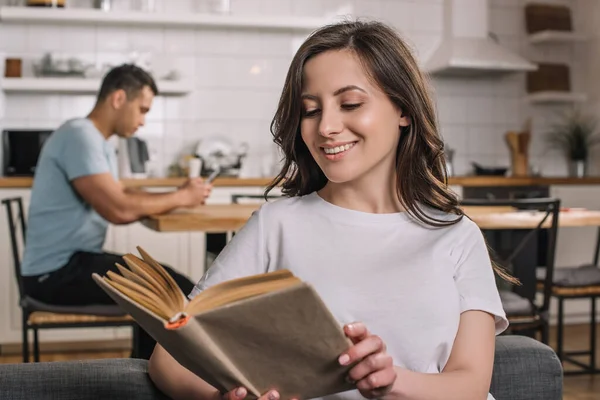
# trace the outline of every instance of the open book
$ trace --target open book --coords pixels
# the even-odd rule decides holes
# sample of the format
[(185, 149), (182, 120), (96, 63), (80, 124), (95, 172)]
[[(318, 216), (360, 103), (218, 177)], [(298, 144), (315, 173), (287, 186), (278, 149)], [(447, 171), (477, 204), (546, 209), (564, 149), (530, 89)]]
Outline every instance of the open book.
[(227, 281), (208, 288), (189, 301), (170, 275), (142, 249), (138, 247), (142, 259), (130, 253), (122, 257), (129, 268), (116, 264), (121, 274), (109, 271), (104, 278), (94, 273), (92, 278), (147, 332), (181, 364), (223, 393), (241, 385), (247, 389), (249, 398), (259, 397), (273, 387), (279, 390), (282, 400), (294, 397), (309, 399), (356, 388), (345, 380), (351, 366), (340, 366), (336, 359), (352, 345), (340, 326), (311, 286), (284, 270)]

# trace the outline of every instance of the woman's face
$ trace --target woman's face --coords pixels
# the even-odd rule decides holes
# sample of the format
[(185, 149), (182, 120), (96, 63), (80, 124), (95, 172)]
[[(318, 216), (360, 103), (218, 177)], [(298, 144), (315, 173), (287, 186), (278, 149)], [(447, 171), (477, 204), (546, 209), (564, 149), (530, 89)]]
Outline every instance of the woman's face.
[(382, 91), (371, 83), (357, 57), (350, 50), (324, 52), (309, 60), (304, 67), (304, 86), (302, 90), (303, 114), (301, 124), (301, 136), (313, 157), (329, 181), (336, 183), (348, 183), (364, 177), (370, 178), (382, 173), (387, 176), (394, 171), (396, 151), (400, 135), (400, 127), (409, 125), (410, 120), (402, 114)]

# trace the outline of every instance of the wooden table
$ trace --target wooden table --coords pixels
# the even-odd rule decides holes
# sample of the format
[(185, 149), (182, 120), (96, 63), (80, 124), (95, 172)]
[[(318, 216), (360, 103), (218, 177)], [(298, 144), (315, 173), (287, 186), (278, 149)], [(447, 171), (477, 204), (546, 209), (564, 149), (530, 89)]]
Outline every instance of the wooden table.
[(211, 204), (189, 209), (179, 209), (166, 214), (154, 215), (146, 218), (141, 221), (145, 226), (153, 230), (161, 232), (194, 231), (201, 231), (207, 233), (220, 233), (239, 230), (247, 221), (253, 212), (260, 207), (256, 204), (229, 204), (217, 205)]
[[(255, 204), (229, 204), (225, 205), (207, 205), (192, 209), (182, 209), (162, 215), (154, 215), (142, 221), (145, 226), (156, 231), (165, 232), (190, 231), (201, 231), (207, 233), (221, 233), (235, 231), (241, 228), (259, 205)], [(504, 244), (496, 249), (500, 253), (504, 253), (504, 246), (513, 249), (516, 243), (520, 242), (531, 229), (535, 229), (542, 219), (545, 213), (533, 211), (516, 211), (513, 207), (465, 206), (464, 211), (483, 231), (489, 243), (499, 242)], [(531, 241), (526, 250), (519, 253), (513, 261), (512, 268), (513, 272), (523, 284), (514, 290), (532, 301), (536, 293), (536, 282), (535, 269), (530, 265), (537, 265), (537, 241)], [(600, 211), (582, 210), (562, 210), (559, 215), (559, 227), (600, 226)], [(548, 217), (546, 225), (551, 221)]]
[[(245, 224), (251, 215), (260, 205), (254, 204), (225, 204), (223, 205), (206, 205), (191, 209), (181, 209), (165, 214), (151, 216), (140, 221), (147, 227), (153, 230), (163, 232), (188, 231), (200, 231), (208, 233), (219, 233), (238, 230)], [(513, 229), (531, 229), (536, 227), (543, 217), (543, 213), (528, 211), (516, 211), (510, 207), (495, 207), (476, 206), (472, 207), (464, 207), (466, 214), (482, 229), (490, 230)], [(600, 211), (582, 210), (569, 210), (560, 212), (559, 219), (559, 227), (600, 226)], [(549, 224), (550, 218), (545, 223)]]

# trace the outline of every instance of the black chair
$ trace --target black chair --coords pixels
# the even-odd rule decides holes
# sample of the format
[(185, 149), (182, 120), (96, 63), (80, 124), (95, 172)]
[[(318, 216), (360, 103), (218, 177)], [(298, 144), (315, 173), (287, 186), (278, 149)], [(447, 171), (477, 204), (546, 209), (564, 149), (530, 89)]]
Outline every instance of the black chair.
[[(21, 253), (25, 245), (26, 233), (26, 225), (22, 197), (2, 199), (2, 204), (6, 207), (15, 274), (19, 292), (19, 303), (22, 313), (22, 350), (23, 362), (29, 362), (29, 330), (33, 331), (33, 354), (35, 362), (39, 362), (39, 330), (46, 329), (82, 328), (97, 327), (116, 327), (131, 326), (133, 330), (133, 347), (132, 356), (136, 357), (138, 353), (137, 347), (138, 325), (116, 305), (63, 306), (48, 304), (37, 300), (27, 295), (24, 290), (21, 268)], [(22, 233), (20, 242), (18, 234), (19, 229)]]
[[(516, 278), (520, 280), (521, 284), (508, 287), (498, 280), (501, 300), (510, 325), (508, 332), (526, 334), (539, 332), (543, 343), (548, 345), (549, 339), (549, 313), (557, 236), (558, 232), (558, 220), (560, 208), (560, 200), (551, 198), (537, 198), (533, 199), (502, 200), (466, 199), (461, 201), (462, 206), (503, 207), (513, 207), (520, 210), (534, 210), (540, 213), (539, 221), (534, 229), (483, 230), (490, 247), (495, 261), (506, 269)], [(537, 256), (536, 239), (538, 234), (543, 231), (547, 231), (547, 244), (545, 258), (545, 270), (547, 274), (541, 283), (542, 297), (542, 302), (536, 302), (536, 292), (538, 288), (538, 283), (536, 275), (538, 264), (536, 257), (532, 259), (532, 253)]]
[[(565, 371), (565, 375), (600, 373), (600, 369), (596, 365), (596, 301), (600, 294), (600, 270), (598, 263), (600, 248), (600, 227), (597, 234), (593, 263), (576, 267), (567, 267), (555, 268), (551, 292), (551, 296), (558, 300), (557, 330), (557, 354), (561, 361), (570, 363), (582, 369)], [(564, 351), (564, 304), (566, 300), (581, 299), (590, 299), (590, 341), (588, 350)], [(546, 278), (546, 268), (539, 268), (537, 276), (540, 290)], [(588, 364), (572, 358), (576, 356), (589, 356)]]

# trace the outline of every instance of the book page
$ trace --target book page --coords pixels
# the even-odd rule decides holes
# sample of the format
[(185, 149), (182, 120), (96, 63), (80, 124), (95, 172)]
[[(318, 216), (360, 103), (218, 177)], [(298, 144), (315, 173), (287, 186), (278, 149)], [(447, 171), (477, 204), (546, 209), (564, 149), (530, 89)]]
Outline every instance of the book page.
[(279, 290), (295, 285), (300, 284), (301, 280), (293, 275), (289, 270), (279, 270), (273, 272), (245, 277), (227, 281), (213, 286), (206, 289), (197, 295), (186, 307), (186, 313), (193, 315), (237, 301), (267, 293)]

